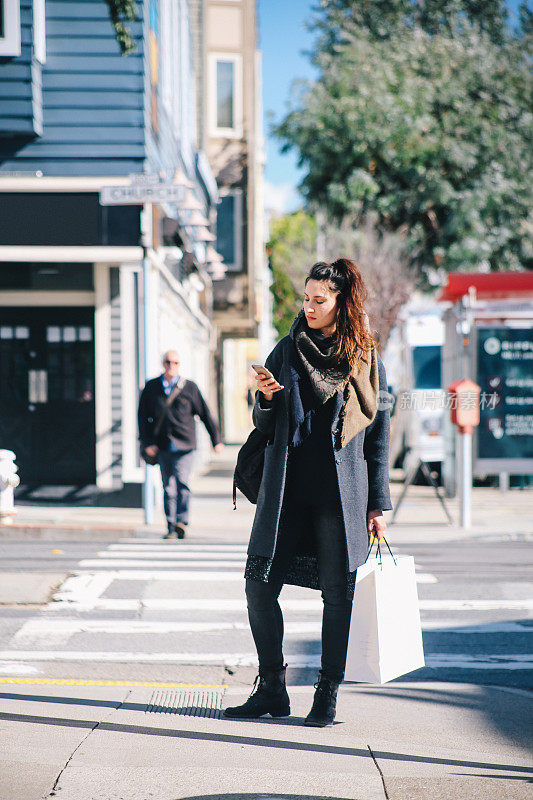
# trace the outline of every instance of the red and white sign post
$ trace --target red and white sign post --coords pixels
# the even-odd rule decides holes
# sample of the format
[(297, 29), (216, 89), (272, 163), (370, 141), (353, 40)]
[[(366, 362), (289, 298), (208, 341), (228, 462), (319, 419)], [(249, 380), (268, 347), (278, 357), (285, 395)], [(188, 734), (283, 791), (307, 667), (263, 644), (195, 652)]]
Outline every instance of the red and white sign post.
[(459, 479), (461, 494), (461, 527), (466, 529), (471, 527), (472, 483), (472, 438), (473, 428), (479, 424), (480, 418), (480, 386), (469, 379), (465, 378), (455, 381), (447, 387), (451, 397), (451, 422), (458, 426), (461, 456), (460, 461), (461, 465)]

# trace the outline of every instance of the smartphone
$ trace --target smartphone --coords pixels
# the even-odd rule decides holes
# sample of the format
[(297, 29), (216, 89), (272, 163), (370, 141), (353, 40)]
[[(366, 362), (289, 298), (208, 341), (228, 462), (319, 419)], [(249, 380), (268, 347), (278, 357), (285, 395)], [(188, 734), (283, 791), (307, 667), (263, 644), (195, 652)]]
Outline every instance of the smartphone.
[(273, 378), (275, 379), (273, 375), (265, 366), (258, 364), (251, 364), (252, 368), (254, 369), (256, 373), (269, 378)]

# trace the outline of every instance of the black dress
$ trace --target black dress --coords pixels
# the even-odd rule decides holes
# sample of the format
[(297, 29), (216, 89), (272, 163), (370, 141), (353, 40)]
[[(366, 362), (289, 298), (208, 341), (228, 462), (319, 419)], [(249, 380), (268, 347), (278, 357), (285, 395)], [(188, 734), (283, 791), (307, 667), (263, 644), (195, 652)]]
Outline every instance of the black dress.
[[(338, 491), (338, 483), (331, 436), (331, 429), (336, 400), (336, 395), (334, 395), (322, 405), (317, 404), (312, 417), (310, 433), (298, 447), (289, 447), (286, 482), (284, 497), (307, 503), (315, 498), (320, 498), (329, 502), (340, 502)], [(334, 340), (334, 336), (324, 336), (320, 332), (310, 331), (310, 336), (322, 352), (326, 353), (331, 350)]]

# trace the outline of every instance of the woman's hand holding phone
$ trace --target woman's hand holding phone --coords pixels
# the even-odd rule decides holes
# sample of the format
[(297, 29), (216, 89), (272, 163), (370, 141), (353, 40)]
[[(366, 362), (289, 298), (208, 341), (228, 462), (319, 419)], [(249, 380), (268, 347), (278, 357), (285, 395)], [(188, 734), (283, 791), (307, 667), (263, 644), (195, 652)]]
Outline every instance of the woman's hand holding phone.
[(265, 367), (258, 365), (252, 365), (257, 374), (255, 377), (258, 389), (262, 392), (266, 400), (268, 401), (272, 400), (274, 393), (279, 391), (284, 388)]

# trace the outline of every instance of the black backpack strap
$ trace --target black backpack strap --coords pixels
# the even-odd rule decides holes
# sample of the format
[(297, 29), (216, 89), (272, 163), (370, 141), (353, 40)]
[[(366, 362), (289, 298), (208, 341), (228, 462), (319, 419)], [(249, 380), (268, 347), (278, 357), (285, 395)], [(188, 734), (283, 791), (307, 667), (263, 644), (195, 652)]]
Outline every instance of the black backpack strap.
[(162, 424), (172, 404), (183, 389), (186, 383), (186, 379), (182, 376), (178, 381), (176, 385), (170, 394), (166, 399), (164, 408), (163, 408), (154, 428), (154, 438), (157, 437), (161, 429)]

